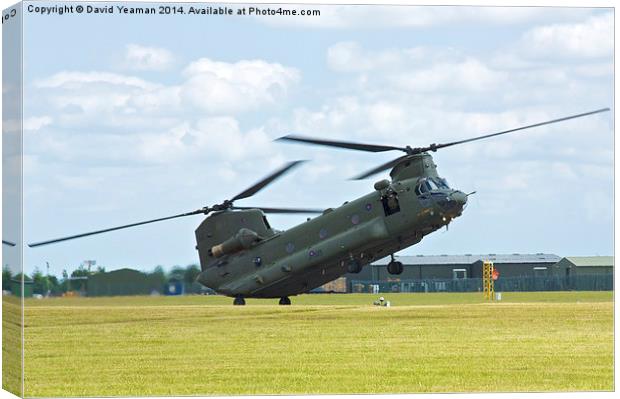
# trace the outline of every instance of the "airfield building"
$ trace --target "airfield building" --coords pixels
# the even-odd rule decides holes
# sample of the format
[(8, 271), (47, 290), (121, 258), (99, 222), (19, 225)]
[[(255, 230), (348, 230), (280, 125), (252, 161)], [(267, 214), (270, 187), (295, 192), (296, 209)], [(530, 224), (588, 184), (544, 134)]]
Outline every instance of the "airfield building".
[(390, 257), (379, 260), (364, 268), (359, 274), (346, 274), (347, 292), (414, 292), (477, 291), (481, 290), (483, 261), (492, 261), (501, 276), (496, 283), (496, 290), (511, 291), (574, 290), (613, 290), (613, 256), (571, 257), (561, 258), (557, 255), (541, 253), (531, 254), (518, 254), (482, 254), (415, 256), (395, 256), (396, 260), (403, 263), (403, 274), (393, 276), (386, 271)]
[(613, 267), (614, 263), (613, 256), (578, 256), (574, 257), (567, 257), (563, 258), (556, 264), (552, 268), (553, 273), (561, 276), (584, 275), (605, 274), (609, 274), (613, 273)]
[[(482, 254), (415, 256), (395, 256), (396, 260), (403, 263), (403, 273), (399, 275), (388, 274), (386, 266), (390, 258), (381, 259), (366, 267), (359, 273), (346, 275), (315, 290), (314, 292), (456, 292), (479, 291), (481, 287), (483, 261), (492, 261), (495, 267), (500, 273), (500, 277), (496, 284), (496, 291), (586, 290), (613, 290), (613, 256), (571, 257), (562, 258), (553, 254), (536, 253), (538, 254)], [(97, 273), (89, 277), (86, 292), (87, 296), (146, 295), (156, 292), (179, 295), (204, 292), (185, 285), (179, 278), (172, 278), (166, 282), (154, 276), (133, 269), (121, 269), (109, 272)], [(26, 284), (24, 293), (28, 296), (30, 287)]]
[(545, 275), (551, 271), (551, 267), (560, 261), (560, 257), (553, 254), (536, 253), (538, 254), (482, 254), (415, 256), (395, 256), (396, 260), (402, 262), (404, 267), (403, 273), (398, 276), (390, 275), (387, 271), (386, 265), (390, 261), (389, 257), (377, 261), (366, 267), (358, 274), (347, 274), (346, 277), (351, 280), (390, 280), (395, 278), (416, 280), (427, 279), (455, 279), (482, 278), (482, 261), (492, 261), (503, 277), (530, 276)]
[(126, 268), (107, 272), (99, 273), (92, 275), (88, 279), (86, 296), (108, 296), (131, 295), (148, 295), (154, 292), (161, 292), (162, 288), (161, 281), (146, 274), (136, 270)]

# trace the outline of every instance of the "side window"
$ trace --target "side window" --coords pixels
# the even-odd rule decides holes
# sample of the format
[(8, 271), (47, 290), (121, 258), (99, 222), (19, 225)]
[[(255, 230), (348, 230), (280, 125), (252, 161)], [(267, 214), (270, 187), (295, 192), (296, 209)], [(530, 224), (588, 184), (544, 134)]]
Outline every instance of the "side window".
[(415, 193), (419, 196), (423, 195), (427, 193), (431, 190), (431, 186), (430, 185), (426, 179), (422, 179), (418, 184), (415, 189)]
[(400, 208), (397, 194), (393, 191), (389, 191), (384, 195), (381, 198), (385, 215), (388, 216), (400, 212)]

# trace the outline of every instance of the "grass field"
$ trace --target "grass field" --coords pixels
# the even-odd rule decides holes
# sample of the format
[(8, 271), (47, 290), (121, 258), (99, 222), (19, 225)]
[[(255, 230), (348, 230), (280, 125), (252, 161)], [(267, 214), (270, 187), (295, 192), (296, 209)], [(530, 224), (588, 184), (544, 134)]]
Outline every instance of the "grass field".
[(613, 390), (613, 300), (611, 292), (568, 292), (563, 293), (504, 293), (501, 303), (484, 303), (480, 293), (454, 294), (384, 294), (395, 306), (388, 308), (371, 306), (377, 295), (358, 294), (338, 295), (307, 295), (293, 298), (293, 307), (278, 307), (275, 300), (248, 300), (247, 307), (232, 307), (230, 297), (176, 297), (65, 298), (25, 301), (25, 396), (105, 396), (337, 393), (473, 392)]

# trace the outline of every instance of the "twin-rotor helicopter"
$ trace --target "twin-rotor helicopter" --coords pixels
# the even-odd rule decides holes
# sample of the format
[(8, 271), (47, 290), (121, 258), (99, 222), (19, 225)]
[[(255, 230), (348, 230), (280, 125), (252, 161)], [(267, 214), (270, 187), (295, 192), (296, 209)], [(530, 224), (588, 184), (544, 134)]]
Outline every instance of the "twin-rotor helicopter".
[[(448, 147), (609, 111), (605, 108), (485, 135), (452, 142), (421, 147), (377, 145), (320, 139), (293, 135), (281, 137), (278, 141), (316, 145), (370, 152), (403, 151), (403, 155), (357, 176), (356, 179), (363, 179), (389, 169), (391, 179), (377, 181), (372, 192), (338, 207), (323, 210), (295, 208), (262, 208), (236, 206), (235, 202), (252, 196), (299, 165), (302, 161), (290, 162), (242, 192), (220, 203), (185, 213), (49, 240), (28, 244), (32, 248), (156, 222), (195, 215), (207, 215), (195, 232), (201, 268), (197, 281), (217, 292), (234, 298), (233, 305), (245, 305), (245, 298), (279, 298), (279, 305), (289, 305), (291, 296), (305, 293), (347, 273), (359, 273), (364, 266), (378, 259), (391, 256), (387, 269), (390, 274), (397, 275), (403, 273), (403, 264), (394, 259), (394, 253), (420, 242), (423, 237), (447, 225), (462, 214), (469, 194), (450, 187), (445, 179), (438, 175), (436, 166), (430, 153)], [(320, 214), (286, 231), (279, 231), (271, 227), (265, 215), (275, 213)]]

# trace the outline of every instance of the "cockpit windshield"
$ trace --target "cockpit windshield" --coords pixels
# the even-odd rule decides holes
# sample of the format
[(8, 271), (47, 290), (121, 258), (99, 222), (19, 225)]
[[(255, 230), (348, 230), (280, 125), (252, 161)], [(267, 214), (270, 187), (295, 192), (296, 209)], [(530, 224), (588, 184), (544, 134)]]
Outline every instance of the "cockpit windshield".
[(420, 195), (431, 191), (443, 189), (449, 189), (448, 183), (445, 179), (437, 177), (429, 177), (421, 180), (418, 184), (416, 188), (416, 194)]
[(436, 183), (440, 189), (448, 189), (450, 188), (446, 180), (446, 179), (438, 177), (434, 177), (436, 178), (432, 178)]

